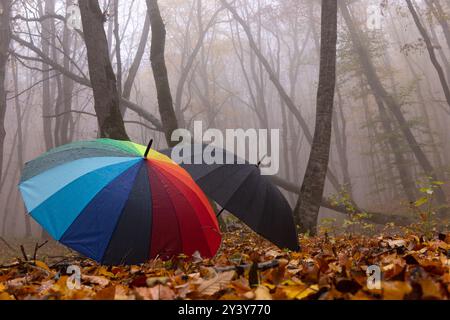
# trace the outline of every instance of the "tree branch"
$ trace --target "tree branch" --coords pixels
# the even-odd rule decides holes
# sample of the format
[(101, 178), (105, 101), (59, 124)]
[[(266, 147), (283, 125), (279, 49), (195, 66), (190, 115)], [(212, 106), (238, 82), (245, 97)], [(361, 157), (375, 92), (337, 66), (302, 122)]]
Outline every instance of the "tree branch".
[[(55, 70), (66, 76), (74, 81), (88, 87), (92, 87), (89, 79), (78, 75), (65, 68), (56, 62), (45, 54), (37, 47), (33, 44), (26, 41), (16, 35), (12, 34), (11, 39), (15, 41), (19, 44), (28, 48), (40, 57), (42, 62), (43, 62), (50, 66)], [(149, 112), (140, 106), (135, 103), (123, 98), (120, 98), (120, 103), (124, 105), (131, 110), (135, 112), (143, 118), (153, 124), (153, 125), (157, 131), (163, 132), (162, 124), (159, 119), (158, 119)]]
[[(56, 118), (64, 115), (68, 113), (74, 113), (87, 115), (95, 117), (97, 117), (98, 116), (94, 113), (78, 110), (68, 110), (70, 111), (66, 111), (53, 115), (44, 115), (41, 117), (46, 118)], [(124, 120), (124, 123), (137, 124), (142, 126), (150, 130), (159, 131), (157, 128), (149, 126), (146, 124), (142, 122), (135, 120)]]

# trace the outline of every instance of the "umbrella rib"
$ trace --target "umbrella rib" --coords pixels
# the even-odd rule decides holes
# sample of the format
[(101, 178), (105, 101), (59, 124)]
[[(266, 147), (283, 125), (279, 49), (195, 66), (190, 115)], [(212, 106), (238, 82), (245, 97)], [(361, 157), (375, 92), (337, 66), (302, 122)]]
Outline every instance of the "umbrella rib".
[[(266, 182), (265, 185), (265, 196), (263, 206), (263, 211), (265, 207), (266, 209), (266, 205), (268, 197), (267, 198), (268, 188), (269, 186)], [(263, 220), (264, 216), (265, 215), (261, 214), (257, 224), (257, 228), (259, 229), (262, 223), (261, 221)], [(264, 235), (263, 237), (265, 237)]]
[[(61, 165), (78, 160), (83, 159), (102, 157), (131, 157), (130, 155), (118, 150), (116, 151), (103, 149), (99, 149), (90, 147), (86, 148), (85, 146), (80, 148), (73, 149), (67, 150), (63, 150), (56, 152), (50, 154), (45, 157), (47, 158), (38, 158), (26, 164), (21, 178), (20, 182), (23, 182), (32, 178), (59, 165)], [(80, 149), (89, 150), (102, 150), (112, 152), (108, 156), (107, 154), (103, 155), (95, 155), (77, 158), (73, 158), (69, 161), (65, 161), (61, 160), (62, 162), (58, 164), (47, 167), (43, 170), (38, 169), (42, 167), (42, 165), (39, 161), (45, 162), (46, 159), (54, 157), (59, 155), (62, 153), (67, 153), (73, 150), (82, 150)], [(33, 170), (30, 174), (29, 170)], [(34, 169), (37, 172), (33, 172)], [(115, 152), (118, 154), (113, 154)], [(36, 161), (38, 163), (36, 166)]]
[[(188, 188), (190, 189), (197, 199), (199, 202), (203, 203), (196, 191), (192, 189), (189, 185), (182, 180), (176, 175), (171, 172), (167, 169), (157, 164), (154, 164), (162, 171), (163, 171), (175, 179), (180, 183), (184, 185)], [(172, 181), (168, 180), (168, 184), (169, 183), (174, 186), (174, 188), (177, 192), (183, 196), (190, 205), (192, 204), (188, 197), (184, 195), (184, 193), (180, 191)], [(206, 242), (208, 238), (207, 236), (204, 232), (203, 228), (201, 228), (203, 236), (203, 240), (204, 238)], [(200, 226), (202, 226), (202, 222), (198, 219), (198, 216), (194, 215), (195, 218), (197, 222)], [(210, 249), (208, 245), (208, 250), (210, 250)], [(212, 252), (210, 251), (210, 255)], [(170, 193), (169, 196), (170, 198)]]
[(109, 146), (116, 148), (125, 152), (128, 152), (136, 156), (141, 156), (141, 153), (132, 142), (123, 140), (114, 140), (106, 138), (101, 138), (93, 141), (96, 142)]
[[(96, 171), (111, 167), (120, 166), (130, 163), (130, 164), (130, 168), (136, 160), (135, 158), (117, 157), (109, 157), (112, 158), (126, 159), (109, 163), (105, 163), (88, 168), (84, 167), (84, 169), (68, 177), (64, 175), (65, 179), (58, 183), (48, 184), (54, 180), (55, 180), (55, 176), (64, 174), (63, 170), (67, 172), (68, 168), (67, 167), (70, 163), (70, 169), (73, 169), (72, 167), (76, 161), (80, 161), (86, 162), (89, 158), (78, 159), (74, 161), (67, 162), (58, 166), (54, 167), (31, 178), (23, 182), (18, 186), (21, 188), (36, 188), (38, 184), (42, 185), (47, 184), (45, 193), (40, 189), (41, 196), (36, 199), (32, 200), (32, 204), (31, 208), (27, 205), (27, 210), (32, 211), (41, 205), (53, 196), (76, 181)], [(44, 175), (48, 176), (51, 171), (53, 176), (49, 181), (49, 178), (43, 178)], [(107, 158), (105, 157), (97, 157), (100, 158)]]
[[(127, 205), (128, 199), (127, 199), (124, 204), (119, 215), (118, 216), (116, 224), (113, 229), (108, 240), (108, 244), (106, 246), (101, 258), (101, 262), (102, 264), (104, 259), (107, 251), (111, 242), (113, 236), (119, 224), (121, 218)], [(132, 183), (133, 184), (134, 184), (140, 172), (141, 167), (145, 164), (142, 160)], [(127, 259), (126, 258), (130, 253), (133, 249), (134, 248), (130, 248), (126, 256), (123, 259)], [(128, 198), (133, 190), (133, 187), (131, 187), (129, 191)], [(130, 167), (128, 170), (132, 169)], [(124, 174), (127, 170), (123, 172)]]
[[(127, 172), (129, 170), (133, 168), (136, 164), (135, 164), (123, 171), (113, 179), (107, 184), (95, 193), (89, 202), (87, 202), (85, 206), (79, 211), (77, 216), (73, 220), (67, 227), (58, 240), (58, 241), (63, 238), (67, 231), (68, 231), (78, 218), (89, 205), (95, 198), (98, 195), (102, 192), (112, 183), (117, 179)], [(120, 219), (120, 214), (119, 217)], [(106, 248), (108, 247), (107, 245)]]
[[(233, 192), (232, 196), (228, 199), (223, 207), (224, 208), (226, 209), (227, 204), (231, 201), (231, 199), (237, 195), (239, 190), (243, 187), (244, 183), (250, 178), (252, 171), (250, 171), (246, 177), (242, 181), (239, 185), (237, 189)], [(252, 200), (252, 202), (254, 198), (256, 193), (253, 193)]]
[[(222, 206), (222, 207), (226, 207), (226, 205), (235, 194), (237, 191), (241, 186), (248, 178), (252, 172), (250, 169), (249, 171), (247, 174), (247, 175), (238, 186), (236, 189), (228, 199), (229, 200), (224, 201), (224, 203)], [(248, 168), (243, 165), (242, 166), (244, 167), (239, 168), (239, 170), (237, 170), (231, 175), (227, 178), (230, 178), (234, 176), (242, 170)], [(197, 183), (201, 180), (207, 177), (212, 171), (207, 174), (196, 180), (194, 181)], [(215, 188), (215, 190), (220, 189), (218, 188), (222, 187), (225, 182), (224, 180), (219, 186), (220, 187)], [(223, 167), (218, 167), (220, 168), (224, 167), (222, 166)]]
[[(176, 217), (176, 221), (178, 233), (178, 237), (182, 240), (182, 235), (180, 226), (177, 217), (174, 203), (173, 202), (167, 189), (167, 181), (164, 183), (160, 177), (158, 177), (157, 171), (149, 165), (147, 166), (149, 173), (149, 178), (150, 180), (150, 170), (153, 174), (153, 178), (154, 176), (158, 182), (162, 185), (166, 192), (170, 200), (169, 202), (171, 206)], [(183, 252), (183, 245), (181, 240), (181, 249)], [(150, 164), (153, 161), (149, 160), (148, 160)], [(154, 226), (152, 222), (152, 230)], [(150, 245), (151, 247), (151, 243), (150, 241)]]

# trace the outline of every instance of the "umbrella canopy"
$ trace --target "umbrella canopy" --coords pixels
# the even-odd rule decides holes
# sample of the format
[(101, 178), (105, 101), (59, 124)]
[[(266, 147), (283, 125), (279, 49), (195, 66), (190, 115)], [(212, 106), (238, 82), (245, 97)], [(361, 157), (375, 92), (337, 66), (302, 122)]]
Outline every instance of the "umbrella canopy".
[(217, 252), (221, 239), (218, 223), (207, 198), (187, 172), (166, 156), (136, 143), (106, 139), (99, 139), (91, 141), (76, 142), (53, 149), (32, 161), (26, 163), (19, 187), (28, 212), (55, 239), (67, 246), (99, 262), (107, 264), (131, 264), (140, 263), (156, 257), (167, 258), (180, 253), (191, 255), (198, 250), (202, 256), (211, 257)]
[[(215, 159), (222, 159), (221, 163), (206, 164), (199, 153), (203, 153), (207, 145), (198, 145), (192, 144), (184, 147), (184, 152), (179, 152), (182, 148), (173, 151), (177, 153), (177, 161), (192, 177), (207, 195), (246, 224), (253, 230), (281, 248), (287, 248), (293, 250), (299, 250), (297, 234), (290, 205), (280, 191), (266, 176), (262, 175), (258, 166), (243, 160), (225, 150), (218, 148), (211, 150)], [(171, 156), (173, 149), (165, 149), (161, 153)], [(226, 159), (233, 159), (232, 164), (227, 163)], [(214, 154), (218, 149), (220, 157)], [(196, 158), (202, 160), (196, 162)]]

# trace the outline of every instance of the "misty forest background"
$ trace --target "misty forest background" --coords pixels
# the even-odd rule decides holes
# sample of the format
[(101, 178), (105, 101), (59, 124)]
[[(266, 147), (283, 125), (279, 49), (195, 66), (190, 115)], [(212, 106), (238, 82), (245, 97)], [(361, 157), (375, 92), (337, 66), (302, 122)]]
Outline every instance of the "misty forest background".
[[(192, 129), (193, 121), (202, 119), (204, 128), (257, 128), (280, 129), (280, 173), (272, 179), (283, 191), (296, 213), (302, 212), (298, 200), (308, 163), (315, 126), (322, 35), (327, 34), (321, 26), (321, 0), (254, 0), (250, 1), (178, 0), (98, 0), (79, 0), (84, 30), (69, 28), (66, 22), (70, 14), (66, 9), (75, 3), (69, 0), (0, 0), (0, 237), (41, 236), (41, 228), (26, 214), (17, 186), (23, 164), (49, 149), (73, 141), (100, 137), (127, 138), (144, 145), (153, 137), (156, 150), (167, 147), (167, 138), (176, 127)], [(427, 187), (432, 189), (433, 205), (443, 206), (450, 195), (448, 181), (450, 174), (450, 0), (338, 0), (336, 81), (331, 127), (332, 131), (328, 170), (319, 219), (334, 217), (339, 221), (356, 212), (367, 212), (366, 220), (383, 226), (391, 222), (404, 226), (417, 218), (414, 202), (426, 195)], [(107, 81), (108, 85), (93, 91), (95, 83)], [(104, 27), (106, 43), (98, 31)], [(445, 210), (440, 210), (439, 219), (446, 216)], [(374, 16), (368, 8), (377, 8)]]

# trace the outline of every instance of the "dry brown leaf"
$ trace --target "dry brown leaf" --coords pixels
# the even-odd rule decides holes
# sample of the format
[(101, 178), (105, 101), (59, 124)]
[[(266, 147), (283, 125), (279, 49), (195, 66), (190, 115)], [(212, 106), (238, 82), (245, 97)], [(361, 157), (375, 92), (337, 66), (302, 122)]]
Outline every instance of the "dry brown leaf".
[(423, 279), (419, 282), (422, 288), (422, 297), (425, 299), (442, 299), (443, 297), (441, 292), (441, 288), (439, 284), (431, 279)]
[(406, 282), (398, 281), (383, 281), (382, 284), (383, 298), (389, 300), (401, 300), (408, 294), (412, 291), (412, 288), (410, 284)]
[(121, 285), (117, 285), (115, 288), (115, 292), (114, 299), (117, 300), (131, 300), (135, 299), (134, 293), (130, 295), (129, 292), (130, 291), (128, 287)]
[(115, 294), (116, 289), (115, 286), (109, 286), (107, 287), (102, 289), (96, 293), (95, 298), (97, 300), (114, 300), (116, 292)]
[(82, 280), (86, 281), (92, 284), (98, 285), (101, 287), (106, 287), (110, 282), (111, 281), (106, 278), (101, 276), (96, 276), (82, 275)]
[(272, 300), (272, 297), (268, 288), (264, 286), (258, 286), (254, 292), (256, 301), (257, 300)]
[(202, 295), (205, 295), (210, 296), (227, 287), (231, 281), (235, 276), (236, 272), (233, 270), (229, 271), (228, 271), (220, 273), (215, 277), (208, 280), (202, 280), (200, 283), (199, 287), (197, 288), (197, 292)]
[[(433, 299), (450, 299), (449, 257), (447, 256), (448, 244), (442, 234), (435, 240), (424, 241), (422, 236), (410, 234), (404, 237), (364, 237), (360, 236), (314, 237), (300, 237), (301, 252), (287, 252), (279, 250), (253, 233), (237, 230), (224, 234), (223, 246), (217, 256), (211, 259), (189, 259), (178, 257), (172, 261), (157, 259), (142, 265), (108, 267), (99, 265), (88, 259), (78, 260), (83, 280), (79, 289), (68, 289), (69, 277), (61, 267), (54, 267), (40, 260), (25, 262), (12, 262), (11, 266), (0, 268), (0, 299), (118, 299), (122, 300), (137, 299), (270, 299)], [(366, 270), (371, 265), (378, 265), (383, 271), (382, 290), (368, 290)], [(251, 290), (249, 266), (256, 262), (267, 262), (279, 256), (278, 266), (255, 272), (259, 280), (256, 289)], [(230, 267), (230, 263), (248, 266), (224, 272), (217, 272), (217, 267)]]
[(14, 296), (9, 294), (10, 293), (4, 292), (0, 292), (0, 300), (15, 300)]
[(137, 287), (133, 289), (136, 294), (136, 298), (139, 300), (153, 300), (153, 297), (151, 292), (151, 288), (145, 287)]
[(153, 300), (172, 300), (175, 298), (175, 294), (172, 289), (166, 286), (162, 285), (157, 285), (149, 289), (150, 293)]

